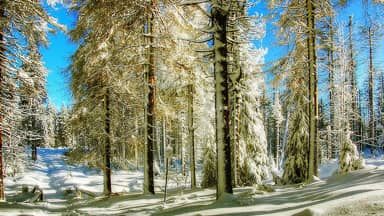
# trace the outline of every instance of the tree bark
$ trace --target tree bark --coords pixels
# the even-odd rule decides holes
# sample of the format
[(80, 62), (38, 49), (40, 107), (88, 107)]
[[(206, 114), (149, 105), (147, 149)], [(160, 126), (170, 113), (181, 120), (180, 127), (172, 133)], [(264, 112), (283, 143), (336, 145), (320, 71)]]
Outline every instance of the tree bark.
[(314, 173), (315, 175), (316, 163), (315, 164), (316, 157), (316, 144), (317, 146), (316, 137), (316, 131), (317, 101), (316, 68), (316, 55), (315, 40), (316, 40), (314, 20), (315, 19), (314, 12), (314, 8), (312, 0), (306, 0), (308, 16), (307, 18), (308, 36), (307, 40), (308, 46), (308, 53), (309, 87), (309, 102), (310, 100), (309, 107), (309, 149), (308, 164), (307, 181), (311, 183)]
[(225, 9), (225, 5), (221, 1), (213, 0), (211, 7), (212, 23), (215, 30), (214, 35), (214, 55), (215, 99), (216, 121), (216, 139), (217, 161), (217, 189), (216, 198), (219, 199), (225, 194), (233, 194), (232, 185), (232, 169), (231, 162), (230, 129), (229, 90), (227, 60), (228, 60), (227, 41), (227, 33), (228, 9)]
[(32, 153), (31, 157), (33, 161), (37, 161), (37, 147), (35, 141), (32, 141), (31, 150), (32, 148)]
[(193, 84), (189, 84), (188, 87), (188, 129), (189, 133), (190, 153), (190, 160), (191, 180), (191, 189), (195, 189), (196, 187), (196, 180), (195, 161), (195, 147), (194, 130), (193, 117), (194, 111), (193, 107), (194, 93), (194, 88)]
[(165, 166), (164, 164), (165, 168), (165, 180), (164, 193), (164, 197), (163, 201), (164, 203), (166, 202), (167, 192), (168, 176), (168, 170), (169, 166), (168, 165), (169, 161), (168, 157), (166, 157)]
[(357, 121), (358, 117), (357, 102), (357, 91), (356, 86), (355, 69), (356, 69), (355, 65), (353, 47), (353, 24), (352, 20), (353, 20), (352, 16), (349, 16), (349, 25), (348, 23), (349, 31), (349, 49), (350, 61), (349, 66), (350, 78), (350, 82), (352, 98), (352, 113), (351, 117), (352, 137), (352, 141), (356, 142), (358, 140), (358, 136), (357, 135), (359, 132)]
[(281, 148), (281, 155), (280, 160), (278, 164), (278, 169), (280, 170), (283, 166), (283, 164), (285, 156), (285, 151), (287, 143), (288, 137), (289, 126), (290, 118), (290, 110), (287, 110), (286, 116), (285, 119), (286, 119), (284, 129), (284, 133)]
[(111, 155), (111, 122), (110, 124), (111, 119), (110, 106), (110, 91), (108, 87), (104, 96), (104, 101), (105, 121), (105, 133), (104, 154), (104, 194), (108, 196), (112, 193), (111, 184), (111, 163), (110, 159)]
[(140, 170), (139, 169), (140, 162), (139, 161), (139, 149), (138, 144), (139, 146), (139, 140), (138, 138), (140, 134), (139, 134), (138, 117), (136, 117), (135, 120), (135, 130), (136, 136), (134, 142), (135, 140), (135, 155), (136, 167), (136, 171)]
[(334, 92), (335, 94), (334, 77), (334, 34), (333, 23), (333, 19), (331, 16), (329, 27), (330, 47), (328, 51), (328, 60), (329, 80), (329, 92), (330, 112), (330, 130), (331, 128), (330, 142), (326, 144), (328, 145), (328, 149), (327, 153), (328, 158), (333, 158), (337, 156), (333, 153), (337, 152), (333, 144), (333, 137), (332, 133), (334, 132), (335, 126), (335, 122), (334, 118), (335, 112), (334, 99), (335, 101)]
[(233, 4), (230, 10), (228, 20), (228, 25), (229, 33), (228, 31), (229, 36), (233, 41), (227, 43), (228, 55), (228, 65), (229, 93), (230, 115), (231, 119), (230, 124), (230, 136), (232, 156), (232, 166), (233, 174), (232, 172), (233, 187), (236, 187), (238, 183), (237, 169), (238, 165), (238, 144), (240, 140), (240, 134), (238, 134), (240, 127), (240, 123), (241, 107), (240, 103), (241, 97), (239, 89), (241, 89), (240, 84), (242, 76), (241, 70), (240, 59), (240, 51), (239, 44), (235, 41), (238, 41), (240, 32), (238, 27), (239, 23), (239, 17), (244, 17), (246, 11), (245, 9), (246, 1), (242, 2), (238, 1)]
[(373, 55), (373, 34), (374, 34), (373, 30), (371, 26), (368, 27), (368, 31), (369, 53), (369, 78), (368, 85), (369, 101), (369, 117), (370, 115), (369, 122), (369, 128), (370, 134), (369, 132), (370, 143), (374, 145), (375, 133), (375, 126), (374, 107), (374, 94), (373, 96), (374, 90), (374, 85), (373, 80), (374, 74)]
[[(3, 66), (5, 62), (4, 55), (5, 57), (5, 47), (4, 49), (5, 43), (3, 35), (3, 29), (0, 29), (1, 33), (0, 34), (0, 201), (5, 200), (4, 187), (4, 178), (3, 151), (3, 139), (2, 141), (3, 133), (3, 105), (2, 96), (3, 94), (2, 89), (2, 85), (4, 81), (3, 78), (5, 72), (3, 71), (4, 67)], [(4, 18), (4, 12), (5, 2), (4, 0), (0, 0), (0, 17)]]
[(147, 62), (145, 66), (145, 72), (147, 76), (147, 98), (148, 96), (147, 107), (146, 125), (147, 131), (147, 139), (145, 151), (145, 161), (144, 184), (144, 193), (155, 194), (154, 190), (153, 163), (153, 148), (154, 144), (155, 124), (155, 76), (154, 65), (153, 32), (152, 26), (153, 24), (154, 18), (153, 14), (151, 10), (155, 4), (153, 0), (152, 0), (148, 6), (147, 11), (147, 18), (145, 28), (145, 40), (147, 47), (146, 54), (147, 58)]
[(166, 157), (166, 146), (168, 145), (167, 140), (167, 128), (166, 121), (167, 123), (166, 117), (163, 117), (162, 122), (162, 139), (160, 148), (161, 156), (161, 160), (163, 164), (164, 168), (164, 172), (166, 167), (165, 166), (167, 158)]
[[(280, 152), (281, 145), (280, 138), (280, 124), (281, 124), (280, 120), (276, 118), (275, 120), (276, 136), (276, 152), (275, 157), (276, 165), (278, 168), (279, 170)], [(275, 94), (274, 97), (274, 102), (276, 105), (279, 100), (279, 91), (278, 89), (274, 89)]]

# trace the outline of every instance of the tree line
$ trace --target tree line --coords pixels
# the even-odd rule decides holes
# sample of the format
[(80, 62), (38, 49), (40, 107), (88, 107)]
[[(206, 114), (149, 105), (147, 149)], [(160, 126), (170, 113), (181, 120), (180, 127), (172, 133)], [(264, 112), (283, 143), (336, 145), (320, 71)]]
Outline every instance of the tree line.
[[(362, 166), (358, 152), (369, 146), (380, 145), (383, 81), (375, 73), (380, 65), (375, 63), (375, 42), (379, 43), (381, 29), (374, 20), (373, 7), (381, 7), (381, 2), (362, 0), (367, 20), (361, 32), (368, 50), (368, 96), (367, 111), (363, 111), (362, 94), (357, 85), (357, 62), (365, 52), (358, 53), (354, 36), (353, 18), (345, 25), (336, 22), (337, 14), (348, 1), (320, 1), (314, 0), (266, 1), (261, 4), (244, 0), (186, 0), (182, 1), (164, 0), (141, 0), (130, 2), (111, 0), (90, 1), (84, 0), (72, 0), (69, 7), (77, 16), (76, 25), (67, 33), (73, 42), (80, 44), (71, 58), (71, 64), (67, 70), (74, 103), (69, 109), (63, 108), (60, 113), (49, 111), (45, 86), (47, 72), (43, 65), (39, 48), (47, 44), (47, 32), (65, 29), (45, 12), (40, 1), (11, 1), (1, 0), (0, 11), (2, 30), (0, 56), (1, 69), (0, 130), (0, 199), (4, 199), (4, 170), (3, 155), (12, 155), (12, 146), (31, 146), (32, 158), (36, 159), (36, 147), (50, 143), (70, 148), (69, 156), (71, 161), (101, 168), (104, 176), (104, 195), (112, 195), (112, 167), (142, 169), (144, 173), (143, 193), (155, 194), (154, 177), (165, 171), (168, 157), (172, 158), (178, 172), (188, 177), (191, 189), (199, 187), (196, 176), (202, 168), (201, 187), (217, 187), (217, 199), (225, 198), (237, 186), (262, 184), (275, 168), (285, 170), (282, 176), (272, 173), (278, 183), (288, 184), (304, 182), (309, 184), (317, 174), (320, 163), (325, 159), (339, 158), (340, 173), (358, 169)], [(256, 44), (269, 34), (266, 30), (266, 22), (272, 22), (257, 13), (250, 13), (250, 8), (258, 9), (265, 5), (275, 14), (279, 43), (290, 48), (284, 56), (271, 64), (265, 64), (264, 57), (267, 51)], [(264, 72), (267, 68), (273, 75), (272, 89), (265, 81)], [(326, 85), (326, 97), (318, 89)], [(325, 74), (328, 81), (322, 82), (319, 76)], [(382, 92), (375, 98), (375, 91)]]

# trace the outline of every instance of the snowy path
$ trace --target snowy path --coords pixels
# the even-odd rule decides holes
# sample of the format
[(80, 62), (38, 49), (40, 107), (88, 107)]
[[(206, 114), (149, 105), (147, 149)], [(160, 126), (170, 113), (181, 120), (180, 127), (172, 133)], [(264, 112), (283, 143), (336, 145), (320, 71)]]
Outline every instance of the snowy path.
[(29, 167), (27, 169), (24, 173), (18, 175), (14, 178), (6, 178), (6, 194), (9, 196), (15, 195), (15, 192), (21, 192), (21, 185), (27, 185), (30, 189), (35, 186), (39, 187), (43, 190), (44, 194), (44, 199), (49, 203), (54, 205), (57, 204), (63, 204), (64, 200), (61, 189), (66, 178), (59, 175), (64, 175), (68, 176), (69, 172), (68, 167), (65, 162), (63, 156), (63, 149), (39, 149), (38, 161), (34, 162), (30, 161)]
[[(103, 177), (101, 171), (84, 166), (76, 166), (67, 164), (64, 154), (65, 149), (38, 149), (38, 159), (35, 163), (31, 161), (24, 173), (18, 175), (14, 178), (5, 178), (6, 192), (7, 199), (12, 202), (21, 191), (22, 185), (27, 185), (30, 191), (36, 185), (44, 191), (44, 202), (31, 204), (27, 203), (18, 204), (13, 206), (7, 206), (7, 213), (3, 214), (5, 205), (0, 204), (0, 216), (5, 215), (10, 215), (13, 211), (17, 216), (15, 208), (37, 208), (26, 212), (33, 212), (33, 215), (45, 214), (63, 211), (73, 205), (74, 200), (70, 201), (67, 199), (72, 199), (74, 195), (71, 197), (65, 196), (65, 191), (70, 188), (73, 189), (76, 187), (93, 192), (101, 196), (103, 188)], [(143, 179), (142, 173), (121, 171), (113, 171), (112, 177), (113, 181), (112, 188), (114, 192), (141, 192), (142, 179)]]

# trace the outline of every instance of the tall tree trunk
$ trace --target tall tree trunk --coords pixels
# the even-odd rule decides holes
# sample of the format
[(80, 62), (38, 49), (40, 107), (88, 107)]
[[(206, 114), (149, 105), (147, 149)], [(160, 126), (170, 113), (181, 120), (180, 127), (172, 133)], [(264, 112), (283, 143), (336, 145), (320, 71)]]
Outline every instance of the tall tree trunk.
[[(176, 135), (175, 148), (177, 149), (175, 149), (177, 164), (178, 164), (180, 160), (180, 143), (181, 139), (180, 132), (182, 125), (180, 118), (179, 119), (180, 113), (177, 114), (178, 122), (177, 120)], [(178, 172), (178, 168), (177, 166), (176, 172)], [(180, 170), (181, 172), (181, 169)]]
[[(3, 29), (0, 29), (0, 81), (0, 201), (1, 201), (5, 200), (4, 187), (5, 189), (4, 182), (4, 168), (3, 161), (3, 138), (2, 140), (3, 134), (3, 103), (2, 99), (3, 91), (2, 93), (3, 88), (2, 88), (4, 80), (3, 75), (4, 77), (5, 70), (4, 72), (5, 56), (5, 43), (3, 35)], [(0, 0), (0, 17), (4, 18), (4, 14), (5, 0)]]
[(160, 168), (162, 164), (164, 167), (163, 160), (164, 162), (163, 158), (162, 153), (163, 155), (164, 149), (162, 143), (163, 143), (162, 140), (163, 136), (161, 136), (162, 132), (162, 122), (155, 120), (155, 125), (154, 146), (154, 161)]
[(281, 147), (280, 146), (280, 125), (278, 124), (276, 124), (276, 165), (278, 166), (280, 159), (279, 161), (280, 156), (279, 152)]
[[(275, 121), (276, 135), (275, 140), (276, 138), (276, 152), (275, 157), (276, 165), (278, 168), (279, 170), (280, 152), (281, 145), (280, 140), (280, 126), (281, 122), (280, 119), (276, 118), (278, 116), (275, 116)], [(274, 102), (276, 105), (279, 100), (279, 91), (278, 89), (274, 89), (275, 94), (274, 98)]]
[(330, 46), (328, 52), (328, 59), (329, 81), (329, 92), (330, 114), (330, 128), (331, 132), (330, 137), (330, 142), (327, 142), (328, 148), (327, 154), (328, 158), (334, 158), (337, 156), (334, 154), (336, 151), (335, 146), (333, 142), (334, 141), (333, 136), (334, 138), (333, 134), (335, 129), (335, 107), (334, 102), (335, 98), (334, 73), (334, 36), (333, 21), (333, 17), (330, 18), (329, 30), (329, 34), (330, 40), (329, 38)]
[[(362, 115), (363, 111), (361, 95), (361, 91), (359, 89), (358, 92), (358, 104), (359, 110), (358, 108), (359, 114), (359, 134), (362, 139), (365, 135), (366, 127), (365, 129), (365, 124), (364, 124)], [(359, 149), (361, 153), (364, 149), (365, 145), (362, 143), (360, 143), (359, 148)]]
[(309, 107), (309, 149), (308, 164), (307, 181), (311, 183), (313, 175), (316, 173), (316, 162), (315, 164), (316, 156), (317, 143), (316, 140), (316, 130), (317, 130), (316, 126), (317, 118), (316, 119), (317, 111), (317, 87), (316, 80), (317, 82), (316, 69), (316, 53), (315, 42), (316, 38), (315, 31), (315, 24), (314, 8), (312, 0), (307, 0), (307, 10), (308, 14), (307, 16), (308, 36), (307, 40), (308, 46), (308, 56), (309, 78), (309, 102), (310, 100)]
[(350, 75), (349, 73), (350, 79), (351, 92), (352, 100), (352, 112), (351, 119), (352, 137), (352, 141), (355, 141), (354, 142), (358, 140), (358, 135), (357, 137), (358, 132), (357, 119), (358, 119), (357, 100), (356, 77), (355, 79), (355, 65), (353, 47), (353, 20), (352, 16), (349, 16), (349, 25), (348, 23), (349, 31), (349, 48), (350, 62), (349, 69)]
[(183, 137), (183, 123), (182, 116), (180, 116), (184, 114), (180, 113), (179, 115), (179, 119), (178, 136), (178, 157), (180, 164), (180, 170), (183, 176), (185, 176), (184, 161), (184, 154)]
[(162, 137), (161, 141), (162, 140), (160, 148), (160, 152), (162, 152), (161, 156), (161, 160), (163, 164), (164, 168), (164, 172), (165, 170), (165, 164), (167, 159), (166, 156), (166, 149), (168, 144), (167, 141), (167, 121), (165, 115), (162, 120)]
[[(37, 142), (33, 136), (35, 136), (36, 125), (36, 121), (34, 116), (28, 116), (29, 126), (28, 125), (29, 131), (27, 132), (31, 133), (31, 136), (33, 137), (30, 137), (29, 142), (31, 142), (31, 157), (33, 161), (37, 161)], [(29, 102), (29, 106), (31, 110), (32, 108), (32, 112), (36, 112), (34, 103), (33, 102)]]
[(165, 168), (165, 179), (164, 192), (164, 196), (163, 200), (164, 204), (166, 202), (167, 192), (168, 177), (169, 165), (168, 167), (169, 160), (167, 155), (166, 157), (164, 166)]
[(240, 103), (241, 97), (239, 89), (241, 89), (240, 84), (242, 76), (241, 70), (240, 59), (240, 48), (238, 43), (239, 37), (239, 27), (238, 29), (239, 21), (238, 22), (239, 17), (243, 17), (246, 12), (245, 7), (247, 0), (237, 1), (232, 5), (228, 22), (228, 29), (231, 30), (227, 33), (232, 40), (232, 41), (227, 44), (228, 50), (228, 66), (229, 88), (230, 88), (229, 93), (230, 115), (231, 119), (230, 124), (230, 136), (232, 156), (232, 164), (233, 176), (232, 174), (233, 187), (236, 187), (238, 178), (237, 174), (238, 160), (238, 146), (240, 139), (240, 135), (238, 134), (240, 127), (239, 117), (241, 114), (241, 107)]
[(375, 126), (374, 107), (374, 98), (373, 91), (374, 85), (373, 80), (374, 74), (373, 55), (373, 35), (374, 33), (372, 27), (368, 27), (368, 31), (369, 53), (369, 79), (368, 83), (369, 87), (368, 86), (369, 96), (369, 128), (370, 134), (369, 132), (370, 143), (374, 145), (375, 135)]
[(186, 165), (185, 160), (184, 144), (183, 139), (183, 128), (182, 126), (180, 133), (180, 153), (181, 165), (182, 175), (185, 176), (186, 176), (186, 172), (184, 171), (186, 170), (185, 163)]
[(144, 184), (144, 193), (149, 193), (154, 194), (154, 186), (153, 163), (153, 147), (154, 143), (155, 123), (155, 77), (154, 64), (153, 33), (152, 24), (153, 26), (154, 16), (151, 10), (155, 4), (153, 0), (152, 0), (147, 9), (147, 18), (145, 27), (145, 35), (147, 48), (146, 52), (147, 60), (145, 67), (145, 72), (147, 76), (147, 88), (148, 94), (147, 109), (147, 120), (146, 124), (147, 130), (147, 139), (145, 151), (145, 161)]
[(217, 191), (216, 195), (217, 199), (221, 198), (226, 193), (233, 194), (232, 185), (231, 147), (230, 144), (230, 117), (228, 73), (227, 62), (228, 58), (227, 43), (227, 30), (228, 12), (225, 4), (221, 1), (214, 0), (212, 3), (211, 13), (212, 17), (212, 23), (215, 30), (214, 35), (214, 50), (215, 58), (214, 56), (215, 97), (216, 125), (217, 171)]
[(281, 148), (281, 155), (280, 160), (278, 164), (278, 169), (280, 170), (283, 166), (283, 164), (285, 156), (285, 151), (287, 143), (288, 137), (289, 126), (290, 118), (290, 110), (287, 110), (286, 116), (285, 119), (286, 119), (284, 129), (284, 133)]
[[(3, 115), (1, 107), (2, 106), (0, 103), (0, 201), (5, 200), (4, 187), (4, 183), (3, 160), (3, 142), (2, 138), (3, 134), (2, 132), (3, 122)], [(4, 71), (0, 71), (0, 86), (2, 83), (2, 72)], [(2, 42), (3, 36), (4, 35), (0, 34), (0, 41)], [(2, 59), (1, 61), (0, 63), (2, 63)], [(2, 54), (1, 56), (3, 56)], [(1, 68), (0, 70), (2, 70)]]
[(33, 139), (31, 146), (31, 151), (32, 149), (31, 153), (31, 157), (33, 161), (37, 161), (37, 147), (35, 142)]
[[(138, 148), (139, 143), (140, 131), (138, 123), (138, 116), (136, 116), (135, 119), (135, 132), (136, 136), (134, 140), (135, 146), (135, 155), (136, 167), (136, 171), (140, 170), (139, 169), (140, 162), (139, 161), (139, 146)], [(146, 114), (145, 112), (144, 114)]]
[(109, 196), (112, 192), (111, 185), (111, 160), (110, 162), (111, 154), (111, 126), (110, 99), (110, 91), (108, 87), (104, 96), (104, 101), (105, 121), (105, 132), (104, 153), (104, 194)]
[(194, 95), (194, 85), (189, 83), (188, 88), (188, 129), (189, 133), (190, 153), (190, 160), (191, 180), (191, 188), (194, 189), (196, 188), (196, 181), (195, 162), (195, 147), (194, 130), (193, 117), (194, 111), (193, 107)]

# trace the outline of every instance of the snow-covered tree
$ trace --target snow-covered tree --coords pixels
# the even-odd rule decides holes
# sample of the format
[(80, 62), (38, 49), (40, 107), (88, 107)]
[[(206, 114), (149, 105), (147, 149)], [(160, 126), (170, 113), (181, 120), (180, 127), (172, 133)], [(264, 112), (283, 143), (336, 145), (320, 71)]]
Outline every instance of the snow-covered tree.
[(71, 86), (74, 93), (79, 115), (89, 115), (88, 109), (100, 113), (102, 117), (99, 122), (102, 129), (97, 132), (102, 135), (103, 151), (102, 150), (103, 162), (102, 168), (104, 173), (104, 193), (109, 196), (112, 192), (111, 185), (111, 148), (112, 144), (111, 119), (111, 104), (113, 91), (111, 90), (112, 80), (116, 78), (116, 74), (113, 68), (113, 63), (112, 59), (116, 57), (114, 52), (112, 46), (116, 41), (115, 35), (118, 34), (117, 23), (111, 24), (118, 20), (112, 16), (113, 11), (111, 7), (117, 7), (124, 6), (116, 2), (106, 2), (102, 1), (95, 3), (91, 1), (74, 1), (73, 6), (80, 14), (75, 28), (71, 33), (72, 39), (77, 42), (84, 41), (72, 57), (72, 64), (71, 68), (72, 76), (72, 81)]
[(361, 168), (362, 164), (358, 154), (356, 145), (352, 142), (351, 137), (352, 129), (350, 123), (350, 119), (353, 112), (353, 96), (349, 79), (351, 79), (350, 74), (350, 56), (347, 43), (345, 39), (345, 35), (341, 27), (337, 34), (335, 50), (335, 68), (334, 72), (335, 90), (334, 94), (335, 96), (334, 102), (335, 108), (334, 118), (336, 131), (336, 149), (338, 149), (339, 154), (339, 173), (344, 173)]
[[(155, 89), (157, 66), (159, 61), (157, 56), (162, 48), (161, 34), (167, 31), (163, 24), (163, 13), (169, 1), (138, 1), (134, 4), (126, 4), (125, 2), (112, 0), (95, 3), (91, 1), (73, 1), (73, 8), (79, 11), (80, 15), (75, 29), (71, 33), (72, 39), (81, 43), (79, 48), (73, 57), (71, 86), (75, 94), (75, 108), (71, 119), (73, 123), (79, 123), (78, 127), (84, 123), (80, 118), (86, 118), (91, 140), (97, 141), (102, 133), (104, 139), (103, 144), (105, 183), (105, 193), (110, 195), (110, 173), (112, 152), (117, 153), (114, 134), (126, 134), (119, 125), (121, 121), (116, 118), (122, 115), (122, 104), (135, 104), (129, 109), (130, 115), (137, 117), (139, 113), (143, 114), (139, 101), (145, 104), (145, 111), (143, 116), (144, 134), (140, 134), (146, 144), (144, 154), (145, 158), (144, 193), (154, 193), (154, 184), (153, 159), (155, 139), (156, 108), (155, 110), (156, 98)], [(128, 141), (131, 136), (126, 136), (121, 139), (117, 139), (119, 143)], [(99, 115), (103, 114), (103, 120), (89, 117)], [(97, 123), (89, 126), (89, 121)], [(97, 148), (92, 143), (91, 148)], [(99, 150), (96, 155), (101, 155)], [(103, 126), (98, 126), (102, 122)], [(104, 128), (101, 132), (100, 128)]]
[(239, 185), (245, 185), (262, 184), (262, 181), (266, 179), (269, 171), (269, 161), (267, 153), (267, 144), (262, 115), (260, 111), (260, 102), (262, 94), (262, 88), (264, 80), (261, 66), (264, 61), (264, 56), (267, 50), (261, 49), (257, 49), (252, 45), (248, 44), (241, 47), (240, 53), (242, 76), (240, 80), (241, 89), (239, 93), (241, 95), (240, 104), (241, 109), (239, 118), (240, 118), (239, 128), (240, 126), (239, 148), (237, 153), (239, 174), (238, 175), (238, 181)]
[(39, 46), (47, 44), (46, 33), (52, 30), (49, 26), (53, 26), (60, 27), (55, 20), (47, 14), (42, 6), (42, 2), (29, 0), (23, 1), (12, 1), (2, 0), (0, 3), (0, 16), (1, 20), (0, 25), (1, 32), (0, 37), (0, 44), (2, 44), (0, 51), (0, 85), (1, 89), (0, 100), (0, 186), (0, 200), (4, 200), (4, 191), (2, 153), (2, 147), (9, 145), (10, 135), (10, 129), (15, 125), (14, 116), (10, 115), (12, 110), (17, 110), (17, 100), (16, 94), (18, 86), (17, 82), (22, 83), (36, 82), (37, 86), (45, 77), (40, 77), (34, 80), (35, 77), (29, 77), (29, 73), (18, 66), (25, 65), (37, 59), (28, 57), (33, 54), (32, 50), (37, 50)]
[(291, 127), (289, 138), (286, 149), (287, 157), (285, 164), (284, 173), (283, 177), (286, 183), (294, 183), (306, 181), (312, 181), (312, 176), (317, 173), (317, 154), (316, 152), (318, 143), (317, 134), (318, 97), (317, 84), (317, 49), (316, 45), (317, 31), (315, 25), (318, 19), (329, 16), (332, 11), (331, 1), (305, 0), (299, 1), (272, 1), (271, 6), (283, 9), (279, 16), (280, 34), (284, 43), (292, 44), (293, 49), (279, 62), (285, 72), (290, 73), (287, 77), (287, 83), (289, 91), (289, 103), (294, 111), (290, 117)]
[(48, 73), (43, 64), (41, 60), (41, 57), (37, 49), (38, 48), (32, 48), (28, 56), (29, 60), (24, 63), (21, 68), (28, 76), (28, 78), (24, 78), (24, 82), (21, 82), (19, 87), (20, 91), (20, 99), (21, 115), (23, 115), (22, 126), (21, 130), (23, 131), (25, 135), (24, 138), (26, 145), (30, 146), (32, 154), (31, 156), (32, 160), (37, 161), (37, 147), (43, 145), (44, 145), (44, 123), (43, 121), (45, 108), (45, 104), (47, 96), (46, 87), (46, 77)]

